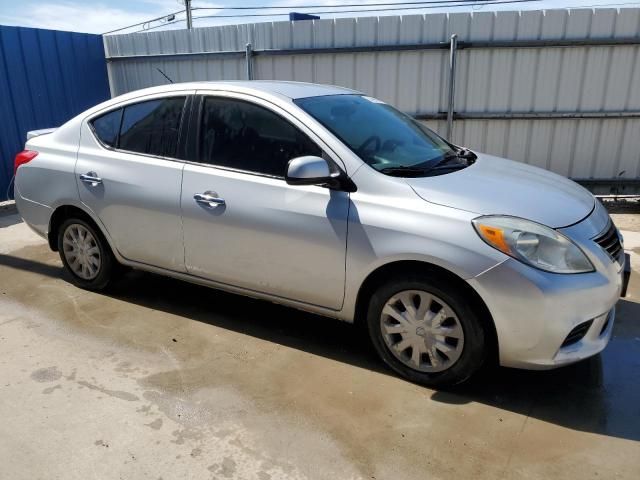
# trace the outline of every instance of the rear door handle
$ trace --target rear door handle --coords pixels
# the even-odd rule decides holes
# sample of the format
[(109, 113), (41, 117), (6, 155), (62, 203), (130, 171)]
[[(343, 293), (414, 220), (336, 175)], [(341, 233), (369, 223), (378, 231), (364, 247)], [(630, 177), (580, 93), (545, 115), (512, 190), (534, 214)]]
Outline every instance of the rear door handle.
[(225, 205), (225, 200), (219, 197), (217, 193), (209, 191), (202, 193), (196, 193), (193, 197), (196, 202), (208, 208), (215, 208), (219, 206)]
[(79, 177), (81, 181), (93, 187), (102, 184), (102, 178), (98, 177), (96, 173), (92, 171), (91, 171), (84, 174), (80, 174)]

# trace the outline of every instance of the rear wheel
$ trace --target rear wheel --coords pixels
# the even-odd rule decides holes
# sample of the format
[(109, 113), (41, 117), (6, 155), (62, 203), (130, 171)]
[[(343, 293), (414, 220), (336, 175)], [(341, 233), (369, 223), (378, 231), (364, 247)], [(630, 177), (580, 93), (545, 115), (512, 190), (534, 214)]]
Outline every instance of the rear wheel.
[(392, 280), (379, 287), (371, 297), (367, 317), (367, 322), (370, 338), (378, 354), (393, 370), (409, 380), (429, 386), (441, 386), (458, 384), (472, 376), (482, 365), (486, 356), (486, 336), (482, 323), (461, 291), (455, 283), (438, 279), (427, 274), (423, 274)]
[(58, 250), (62, 261), (74, 284), (82, 288), (92, 290), (101, 290), (107, 287), (113, 277), (117, 263), (109, 246), (100, 231), (91, 223), (81, 218), (69, 218), (63, 222), (58, 231)]

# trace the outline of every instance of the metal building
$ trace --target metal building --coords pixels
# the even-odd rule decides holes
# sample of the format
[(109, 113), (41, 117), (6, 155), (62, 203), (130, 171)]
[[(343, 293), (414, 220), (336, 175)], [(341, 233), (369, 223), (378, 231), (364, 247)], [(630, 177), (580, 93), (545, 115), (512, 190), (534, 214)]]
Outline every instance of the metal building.
[[(630, 191), (640, 183), (640, 8), (597, 9), (462, 13), (264, 23), (108, 36), (104, 37), (112, 96), (166, 81), (156, 68), (160, 68), (175, 81), (237, 79), (282, 79), (334, 84), (355, 88), (393, 104), (424, 121), (444, 135), (447, 131), (445, 118), (451, 110), (454, 142), (480, 150), (532, 164), (611, 190), (614, 179), (617, 192)], [(451, 35), (457, 34), (456, 75), (450, 76)], [(454, 109), (449, 109), (450, 78), (455, 79)]]

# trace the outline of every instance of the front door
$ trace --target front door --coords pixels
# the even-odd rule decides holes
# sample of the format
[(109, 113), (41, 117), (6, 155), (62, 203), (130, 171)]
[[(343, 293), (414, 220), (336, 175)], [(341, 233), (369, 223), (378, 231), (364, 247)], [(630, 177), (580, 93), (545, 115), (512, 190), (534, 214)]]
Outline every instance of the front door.
[(349, 197), (347, 193), (316, 186), (290, 186), (283, 179), (289, 159), (304, 155), (323, 155), (321, 148), (291, 122), (286, 113), (240, 99), (216, 97), (203, 97), (199, 111), (200, 132), (195, 162), (184, 166), (181, 202), (183, 221), (186, 269), (193, 275), (255, 291), (337, 310), (341, 308), (344, 294), (345, 262)]

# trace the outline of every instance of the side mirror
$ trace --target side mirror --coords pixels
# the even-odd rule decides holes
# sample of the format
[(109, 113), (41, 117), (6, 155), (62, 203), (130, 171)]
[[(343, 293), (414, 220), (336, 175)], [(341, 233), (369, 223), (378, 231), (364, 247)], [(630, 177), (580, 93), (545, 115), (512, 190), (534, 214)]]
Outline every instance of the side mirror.
[(286, 179), (287, 183), (293, 185), (322, 185), (327, 183), (330, 179), (331, 173), (327, 161), (320, 157), (312, 156), (301, 156), (293, 159), (289, 161), (287, 170)]
[(325, 186), (329, 188), (347, 191), (351, 192), (355, 191), (355, 186), (351, 180), (342, 172), (332, 173), (329, 164), (325, 159), (315, 156), (301, 156), (293, 159), (289, 161), (285, 179), (288, 184), (293, 185), (312, 185)]

